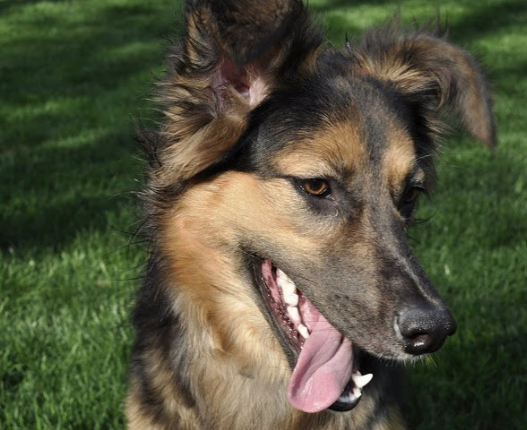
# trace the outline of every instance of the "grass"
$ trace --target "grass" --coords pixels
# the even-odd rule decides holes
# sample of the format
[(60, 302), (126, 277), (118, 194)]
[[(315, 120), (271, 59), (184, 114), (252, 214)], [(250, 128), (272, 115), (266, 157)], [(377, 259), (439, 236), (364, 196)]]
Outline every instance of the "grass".
[[(133, 139), (134, 118), (152, 117), (145, 96), (161, 69), (165, 38), (170, 35), (182, 4), (166, 1), (113, 0), (69, 1), (0, 0), (0, 287), (0, 429), (122, 429), (122, 401), (126, 388), (126, 366), (132, 339), (128, 319), (144, 254), (127, 243), (139, 215), (130, 191), (136, 189), (142, 172)], [(438, 7), (450, 23), (450, 38), (480, 56), (494, 84), (500, 144), (494, 155), (459, 133), (447, 140), (440, 162), (440, 182), (433, 200), (422, 205), (419, 216), (430, 220), (412, 231), (416, 251), (458, 318), (459, 331), (429, 364), (409, 368), (413, 384), (406, 413), (413, 429), (519, 430), (527, 428), (527, 287), (527, 118), (524, 107), (527, 90), (526, 34), (527, 6), (524, 0), (447, 0)], [(387, 1), (356, 2), (312, 0), (310, 5), (329, 29), (329, 37), (337, 43), (390, 15), (397, 8)], [(435, 14), (438, 5), (425, 0), (405, 0), (400, 7), (404, 22), (422, 22)]]

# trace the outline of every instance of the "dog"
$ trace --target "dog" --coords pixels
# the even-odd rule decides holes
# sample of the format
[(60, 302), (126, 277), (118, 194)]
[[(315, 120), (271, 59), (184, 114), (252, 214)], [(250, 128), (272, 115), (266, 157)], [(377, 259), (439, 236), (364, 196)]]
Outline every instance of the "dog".
[(146, 214), (143, 231), (150, 243), (150, 257), (133, 316), (136, 338), (132, 354), (126, 412), (129, 429), (228, 430), (271, 429), (393, 430), (406, 428), (400, 410), (400, 363), (416, 360), (437, 350), (456, 329), (456, 322), (412, 251), (405, 236), (420, 196), (429, 194), (435, 179), (434, 159), (444, 128), (444, 112), (453, 111), (473, 138), (493, 147), (496, 135), (488, 86), (476, 61), (468, 53), (446, 41), (435, 25), (412, 32), (403, 31), (393, 22), (366, 33), (361, 40), (331, 47), (300, 0), (187, 0), (184, 33), (173, 45), (168, 56), (168, 72), (155, 93), (164, 116), (156, 130), (142, 134), (148, 162), (143, 200)]

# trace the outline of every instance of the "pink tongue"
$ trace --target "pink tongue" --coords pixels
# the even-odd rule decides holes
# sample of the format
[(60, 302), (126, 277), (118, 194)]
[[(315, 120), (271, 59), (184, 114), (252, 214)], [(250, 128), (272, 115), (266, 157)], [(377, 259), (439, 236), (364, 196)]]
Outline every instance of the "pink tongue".
[(319, 412), (328, 408), (339, 398), (350, 379), (352, 371), (353, 355), (351, 342), (346, 338), (323, 317), (311, 304), (309, 308), (311, 322), (306, 324), (311, 332), (301, 351), (288, 386), (288, 400), (297, 409), (310, 413)]

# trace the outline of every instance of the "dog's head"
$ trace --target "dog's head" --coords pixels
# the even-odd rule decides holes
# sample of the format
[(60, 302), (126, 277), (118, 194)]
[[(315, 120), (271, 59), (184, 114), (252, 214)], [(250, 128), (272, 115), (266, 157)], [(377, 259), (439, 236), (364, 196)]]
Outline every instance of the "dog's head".
[(358, 354), (364, 352), (378, 357), (403, 360), (433, 352), (455, 331), (455, 322), (406, 241), (406, 230), (412, 222), (418, 198), (429, 193), (435, 176), (433, 159), (442, 125), (438, 116), (446, 108), (455, 112), (472, 135), (488, 145), (494, 145), (495, 133), (489, 96), (482, 74), (469, 54), (426, 31), (405, 35), (392, 25), (366, 35), (362, 41), (337, 49), (324, 44), (320, 31), (314, 27), (300, 1), (196, 0), (187, 2), (186, 33), (172, 55), (168, 79), (161, 86), (161, 101), (167, 118), (155, 141), (150, 141), (150, 208), (158, 247), (170, 257), (166, 264), (173, 276), (178, 312), (194, 312), (211, 336), (210, 343), (249, 365), (251, 360), (277, 365), (286, 355), (291, 370), (286, 370), (289, 401), (298, 409), (312, 413), (329, 408), (344, 410), (354, 407), (371, 376), (360, 374)]

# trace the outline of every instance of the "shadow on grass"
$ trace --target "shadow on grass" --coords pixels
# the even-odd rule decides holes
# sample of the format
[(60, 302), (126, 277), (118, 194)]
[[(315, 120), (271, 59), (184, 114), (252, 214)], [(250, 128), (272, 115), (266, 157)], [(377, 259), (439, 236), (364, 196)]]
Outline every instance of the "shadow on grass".
[[(524, 25), (527, 19), (527, 2), (516, 0), (508, 0), (498, 4), (484, 5), (479, 5), (475, 2), (464, 15), (462, 19), (454, 23), (448, 21), (448, 6), (438, 4), (436, 10), (440, 15), (442, 23), (447, 24), (451, 40), (460, 43), (472, 42), (489, 34), (500, 32), (506, 32), (509, 27)], [(338, 8), (349, 10), (364, 5), (372, 6), (377, 5), (386, 5), (386, 13), (380, 23), (388, 20), (397, 13), (399, 9), (403, 13), (410, 9), (403, 3), (399, 3), (387, 0), (359, 1), (341, 0), (327, 0), (310, 4), (310, 9), (316, 12), (326, 13)], [(338, 15), (332, 15), (328, 31), (334, 41), (344, 40), (345, 34), (360, 35), (360, 26), (356, 25), (347, 18), (345, 13)], [(416, 21), (416, 25), (424, 24), (429, 19), (435, 18), (433, 11), (429, 17), (425, 17), (423, 22)], [(403, 20), (403, 24), (412, 24)]]
[(0, 12), (3, 12), (8, 10), (12, 8), (30, 5), (41, 3), (41, 2), (46, 1), (50, 3), (61, 3), (65, 0), (3, 0), (0, 4)]
[[(155, 79), (154, 67), (160, 67), (163, 59), (163, 38), (170, 34), (176, 18), (163, 2), (140, 3), (131, 1), (129, 5), (95, 4), (85, 9), (79, 6), (72, 12), (58, 2), (7, 1), (2, 3), (1, 27), (18, 29), (0, 45), (2, 61), (0, 65), (2, 102), (0, 109), (0, 198), (3, 207), (0, 213), (0, 249), (22, 251), (31, 249), (44, 252), (61, 249), (82, 232), (109, 229), (109, 219), (131, 211), (128, 192), (138, 186), (132, 181), (140, 176), (134, 139), (134, 117), (143, 116), (138, 110)], [(42, 12), (26, 9), (33, 7), (45, 7)]]
[(318, 12), (328, 12), (334, 9), (339, 8), (350, 8), (356, 7), (362, 5), (381, 5), (385, 4), (391, 9), (397, 4), (390, 0), (326, 0), (322, 0), (315, 3), (307, 1), (307, 3), (311, 11)]
[(0, 172), (0, 180), (5, 184), (12, 184), (11, 195), (6, 198), (11, 204), (11, 208), (0, 213), (0, 246), (5, 250), (11, 249), (17, 251), (27, 248), (43, 248), (44, 253), (51, 250), (58, 252), (69, 242), (85, 231), (116, 229), (130, 229), (131, 225), (112, 225), (112, 222), (120, 221), (124, 222), (127, 218), (121, 216), (123, 211), (130, 213), (134, 201), (130, 192), (133, 188), (132, 178), (139, 177), (138, 167), (139, 163), (130, 156), (135, 151), (128, 142), (123, 142), (123, 136), (115, 135), (107, 135), (99, 141), (82, 147), (68, 148), (41, 148), (37, 159), (30, 156), (18, 157), (22, 161), (3, 168)]
[(515, 0), (509, 0), (498, 4), (486, 5), (482, 7), (474, 7), (470, 9), (470, 13), (466, 13), (463, 19), (457, 23), (449, 25), (452, 40), (463, 42), (473, 41), (492, 33), (501, 32), (507, 32), (508, 27), (523, 25), (524, 27), (527, 17), (527, 2)]

